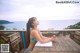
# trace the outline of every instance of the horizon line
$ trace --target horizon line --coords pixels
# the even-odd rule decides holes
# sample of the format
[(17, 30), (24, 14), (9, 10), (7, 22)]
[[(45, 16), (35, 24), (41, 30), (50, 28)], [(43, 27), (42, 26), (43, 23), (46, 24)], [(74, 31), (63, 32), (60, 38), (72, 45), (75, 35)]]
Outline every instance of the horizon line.
[[(12, 21), (28, 21), (28, 19), (26, 20), (10, 20), (2, 19), (0, 20)], [(80, 20), (80, 19), (56, 19), (53, 21), (58, 20)], [(48, 21), (46, 20), (39, 20), (38, 18), (38, 21)], [(49, 18), (49, 20), (50, 20), (50, 19)]]

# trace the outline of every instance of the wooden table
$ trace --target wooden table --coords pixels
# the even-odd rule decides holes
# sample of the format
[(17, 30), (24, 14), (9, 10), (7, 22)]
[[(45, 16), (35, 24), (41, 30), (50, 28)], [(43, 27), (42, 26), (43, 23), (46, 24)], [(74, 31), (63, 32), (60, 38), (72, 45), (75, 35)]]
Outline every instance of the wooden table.
[(79, 45), (71, 39), (70, 40), (69, 36), (61, 36), (63, 35), (59, 36), (56, 38), (56, 42), (51, 43), (54, 45), (51, 47), (45, 47), (35, 46), (32, 52), (29, 53), (80, 53), (80, 45)]

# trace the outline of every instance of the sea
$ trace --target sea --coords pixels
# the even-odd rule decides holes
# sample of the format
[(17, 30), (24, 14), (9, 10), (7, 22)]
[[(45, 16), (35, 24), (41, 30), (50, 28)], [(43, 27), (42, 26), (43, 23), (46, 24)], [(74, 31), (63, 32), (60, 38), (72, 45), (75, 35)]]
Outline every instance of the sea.
[[(80, 19), (75, 19), (77, 20), (39, 20), (39, 23), (38, 28), (41, 30), (62, 30), (71, 25), (73, 25), (79, 22), (80, 22)], [(3, 24), (1, 25), (5, 27), (4, 30), (26, 30), (27, 27), (26, 26), (27, 21), (14, 21), (13, 23), (7, 24)]]

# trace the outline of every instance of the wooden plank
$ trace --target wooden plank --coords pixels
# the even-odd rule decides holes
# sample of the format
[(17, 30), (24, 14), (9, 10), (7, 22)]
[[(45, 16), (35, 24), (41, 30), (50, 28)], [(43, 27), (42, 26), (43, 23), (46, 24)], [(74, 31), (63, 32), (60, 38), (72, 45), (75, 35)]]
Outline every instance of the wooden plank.
[(16, 33), (15, 33), (11, 35), (7, 36), (10, 38), (11, 45), (13, 45), (13, 47), (17, 45), (21, 40), (20, 33), (18, 32)]
[(67, 49), (67, 44), (65, 44), (64, 38), (66, 38), (62, 35), (59, 39), (61, 40), (61, 43), (60, 43), (63, 51), (66, 51)]
[(64, 51), (65, 49), (63, 45), (63, 43), (61, 39), (61, 34), (59, 38), (58, 36), (58, 43), (61, 49), (59, 50)]
[(59, 39), (59, 43), (61, 48), (61, 51), (65, 51), (66, 50), (65, 47), (64, 38), (63, 40), (64, 36), (61, 36), (57, 39)]
[(39, 53), (37, 52), (28, 52), (31, 53)]
[(80, 45), (80, 41), (74, 38), (73, 39), (76, 43)]
[[(70, 41), (72, 40), (68, 37), (64, 38), (67, 39), (67, 42), (71, 48), (72, 49), (74, 50), (72, 51), (78, 51), (76, 47), (74, 45), (77, 43), (73, 44), (72, 45), (73, 41)], [(76, 44), (76, 46), (77, 46), (77, 45)]]
[(76, 35), (74, 35), (74, 38), (78, 40), (79, 41), (80, 41), (80, 37)]
[(71, 39), (69, 37), (68, 39), (71, 45), (75, 48), (76, 48), (77, 51), (80, 51), (80, 45), (79, 45)]
[(56, 49), (56, 44), (58, 44), (53, 42), (53, 46), (52, 49), (55, 53)]
[(40, 53), (53, 53), (51, 52), (37, 52)]
[[(61, 37), (59, 35), (56, 40), (57, 40), (57, 42), (53, 42), (53, 46), (51, 48), (48, 48), (48, 47), (35, 47), (35, 49), (34, 49), (35, 52), (37, 50), (38, 53), (42, 53), (43, 51), (44, 53), (47, 52), (48, 53), (49, 52), (50, 53), (50, 52), (54, 52), (54, 53), (75, 53), (75, 52), (79, 52), (80, 49), (80, 47), (78, 47), (79, 45), (77, 46), (77, 45), (75, 45), (76, 43), (67, 36), (61, 36)], [(78, 47), (77, 49), (76, 47)], [(73, 42), (74, 42), (74, 43)], [(74, 43), (75, 43), (75, 44)], [(43, 48), (43, 49), (42, 49)], [(77, 50), (78, 49), (78, 50)]]
[(44, 47), (39, 47), (39, 49), (38, 51), (42, 52), (40, 51), (45, 51)]
[(67, 53), (80, 53), (80, 52), (64, 52)]
[(74, 41), (70, 41), (72, 40), (68, 38), (68, 41), (74, 52), (75, 51), (79, 51), (76, 46), (79, 46), (75, 44), (77, 44), (78, 43), (73, 44)]
[(52, 47), (50, 49), (51, 52), (55, 52), (56, 50), (56, 44), (58, 43), (53, 41), (52, 43)]
[(34, 51), (41, 51), (39, 52), (44, 51), (44, 47), (35, 46), (33, 50)]
[(20, 33), (18, 32), (13, 34), (12, 34), (8, 36), (9, 38), (10, 43), (9, 41), (9, 43), (11, 48), (11, 52), (14, 53), (16, 49), (17, 52), (20, 52), (20, 47), (19, 50), (17, 46), (21, 41)]
[(20, 33), (18, 32), (13, 34), (12, 34), (7, 37), (9, 37), (11, 42), (13, 42), (15, 39), (20, 38)]
[(38, 49), (39, 49), (36, 45), (33, 50), (33, 52), (38, 51)]
[(66, 36), (63, 38), (66, 46), (66, 51), (74, 51), (73, 46), (69, 43), (71, 43), (69, 39), (69, 42), (67, 38), (69, 37), (67, 36)]
[[(63, 31), (61, 32), (66, 31), (80, 31), (80, 29), (65, 29), (63, 30), (40, 30), (43, 32), (56, 32)], [(27, 30), (25, 30), (0, 30), (0, 32), (23, 32)]]
[(50, 47), (46, 47), (45, 46), (44, 51), (49, 52), (50, 52)]
[(76, 31), (75, 34), (79, 36), (80, 36), (80, 32), (78, 31)]
[(56, 51), (62, 51), (62, 48), (60, 42), (60, 37), (57, 37), (56, 41), (57, 41), (55, 45), (56, 45)]
[(59, 52), (37, 52), (40, 53), (61, 53)]
[(77, 43), (80, 45), (80, 32), (78, 31), (76, 31), (73, 33), (70, 32), (70, 34), (73, 36), (70, 36), (71, 38), (72, 39)]
[(49, 48), (50, 52), (55, 51), (55, 46), (56, 48), (55, 44), (57, 43), (53, 42), (52, 41), (52, 46), (53, 47)]

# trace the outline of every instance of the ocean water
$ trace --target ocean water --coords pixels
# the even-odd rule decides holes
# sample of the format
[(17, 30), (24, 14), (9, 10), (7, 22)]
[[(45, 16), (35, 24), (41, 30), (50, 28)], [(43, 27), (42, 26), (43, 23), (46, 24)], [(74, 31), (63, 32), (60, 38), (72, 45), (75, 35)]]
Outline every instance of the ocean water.
[[(80, 20), (76, 19), (78, 20), (39, 20), (39, 23), (38, 28), (41, 30), (61, 30), (65, 28), (70, 25), (77, 24), (75, 23), (80, 22)], [(13, 28), (17, 29), (18, 30), (26, 30), (26, 25), (27, 21), (16, 21), (16, 22), (8, 24), (3, 24), (4, 27), (5, 25), (5, 30), (8, 29), (13, 30)]]

